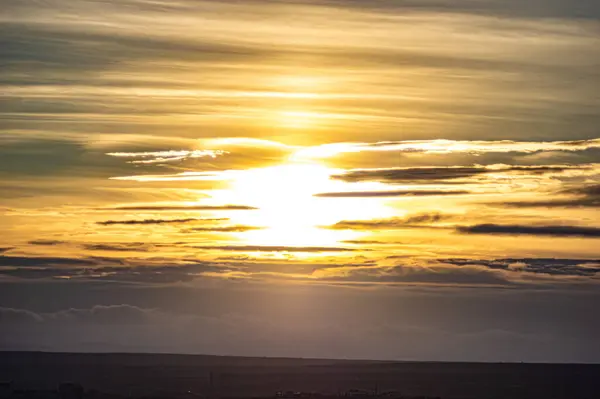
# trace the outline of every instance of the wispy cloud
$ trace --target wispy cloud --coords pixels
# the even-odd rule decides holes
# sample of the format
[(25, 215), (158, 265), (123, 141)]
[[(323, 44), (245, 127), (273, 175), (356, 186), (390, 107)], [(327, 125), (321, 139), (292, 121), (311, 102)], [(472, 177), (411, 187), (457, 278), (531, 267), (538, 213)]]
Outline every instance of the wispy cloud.
[[(226, 246), (195, 246), (193, 248), (209, 250), (232, 251), (257, 252), (304, 252), (309, 253), (314, 252), (314, 253), (337, 252), (349, 252), (358, 251), (359, 249), (339, 247), (330, 247), (308, 246), (304, 247), (292, 246), (278, 246), (256, 245), (228, 245)], [(360, 251), (364, 251), (366, 249), (360, 249)]]
[(184, 172), (172, 174), (161, 174), (157, 175), (149, 174), (125, 176), (117, 176), (109, 178), (113, 180), (147, 182), (157, 182), (180, 181), (224, 181), (229, 180), (234, 177), (233, 173), (230, 171), (222, 171), (218, 172)]
[(455, 219), (456, 215), (449, 215), (438, 213), (421, 213), (419, 214), (410, 215), (403, 218), (376, 219), (372, 220), (349, 220), (337, 222), (333, 225), (325, 227), (327, 228), (337, 230), (364, 230), (368, 231), (373, 230), (385, 230), (402, 229), (417, 226), (426, 226), (449, 220)]
[(516, 174), (531, 175), (535, 176), (549, 174), (558, 174), (569, 171), (580, 171), (593, 170), (593, 166), (585, 165), (581, 166), (559, 165), (523, 166), (501, 165), (491, 165), (489, 166), (468, 166), (434, 167), (392, 168), (350, 170), (342, 174), (333, 175), (332, 178), (349, 182), (373, 181), (392, 182), (419, 182), (453, 180), (457, 180), (475, 177), (480, 175), (497, 174)]
[(251, 226), (245, 225), (234, 225), (230, 226), (221, 226), (199, 227), (187, 229), (184, 231), (189, 232), (222, 232), (226, 233), (231, 232), (243, 232), (263, 229), (264, 227)]
[(557, 198), (532, 201), (510, 201), (493, 204), (507, 207), (520, 208), (588, 208), (586, 207), (593, 208), (600, 207), (600, 185), (594, 184), (581, 187), (563, 190), (557, 193), (560, 195), (568, 195), (568, 197)]
[(76, 258), (58, 257), (16, 256), (0, 255), (0, 266), (29, 267), (60, 266), (64, 267), (83, 266), (90, 266), (98, 263), (90, 259)]
[(215, 158), (226, 153), (225, 151), (219, 150), (169, 150), (165, 151), (145, 152), (117, 152), (107, 153), (109, 156), (134, 159), (128, 163), (137, 164), (153, 164), (187, 160), (188, 159), (207, 158)]
[(458, 232), (468, 234), (511, 235), (515, 236), (522, 235), (557, 237), (599, 238), (600, 238), (600, 228), (592, 227), (557, 225), (534, 226), (518, 225), (481, 224), (480, 224), (477, 225), (456, 227)]
[(67, 241), (59, 240), (39, 239), (37, 240), (32, 240), (28, 242), (30, 245), (45, 246), (52, 246), (61, 245), (67, 243)]
[(522, 272), (563, 276), (581, 276), (592, 277), (600, 274), (600, 260), (588, 259), (541, 258), (514, 258), (492, 259), (476, 259), (457, 258), (453, 259), (438, 259), (440, 263), (450, 264), (458, 266), (465, 266), (482, 265), (488, 268), (498, 270), (508, 270), (516, 272)]
[(538, 142), (524, 142), (506, 140), (500, 141), (467, 141), (445, 140), (397, 141), (388, 141), (372, 143), (336, 143), (302, 149), (296, 152), (295, 157), (300, 158), (317, 158), (334, 156), (345, 153), (360, 152), (384, 152), (389, 151), (413, 153), (436, 154), (465, 153), (477, 154), (492, 153), (532, 153), (548, 151), (563, 151), (567, 152), (580, 151), (595, 148), (600, 148), (600, 139)]
[(360, 191), (338, 192), (321, 193), (315, 194), (316, 197), (331, 198), (352, 198), (375, 197), (411, 197), (434, 196), (443, 196), (464, 195), (471, 194), (471, 191), (463, 190), (396, 190), (392, 191)]
[(133, 251), (131, 252), (147, 251), (152, 249), (153, 245), (140, 242), (129, 242), (127, 243), (109, 243), (87, 244), (83, 244), (82, 247), (87, 250), (92, 251), (111, 251), (124, 252)]
[(106, 226), (115, 225), (150, 225), (173, 224), (180, 224), (201, 222), (205, 222), (226, 221), (230, 219), (226, 218), (184, 218), (182, 219), (153, 219), (131, 220), (114, 220), (100, 221), (95, 223), (97, 224)]
[(120, 205), (122, 206), (117, 206), (105, 208), (100, 208), (97, 210), (133, 211), (223, 211), (246, 210), (256, 210), (257, 208), (251, 206), (241, 205)]

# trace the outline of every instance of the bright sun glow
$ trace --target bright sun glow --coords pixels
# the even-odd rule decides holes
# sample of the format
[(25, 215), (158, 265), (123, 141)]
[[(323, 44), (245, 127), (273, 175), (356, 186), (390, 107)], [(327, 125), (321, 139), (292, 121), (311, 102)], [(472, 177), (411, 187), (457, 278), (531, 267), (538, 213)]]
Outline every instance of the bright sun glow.
[(333, 224), (341, 220), (347, 219), (383, 217), (389, 211), (380, 202), (357, 198), (338, 200), (314, 197), (317, 193), (341, 190), (345, 183), (329, 179), (330, 175), (336, 172), (323, 166), (314, 164), (291, 164), (273, 167), (248, 170), (240, 173), (233, 181), (229, 189), (218, 191), (212, 198), (218, 201), (243, 203), (260, 208), (256, 211), (234, 214), (232, 222), (247, 225), (263, 227), (264, 229), (241, 233), (238, 237), (249, 244), (258, 245), (316, 246), (336, 245), (342, 240), (354, 239), (361, 236), (361, 232), (327, 230), (319, 227)]

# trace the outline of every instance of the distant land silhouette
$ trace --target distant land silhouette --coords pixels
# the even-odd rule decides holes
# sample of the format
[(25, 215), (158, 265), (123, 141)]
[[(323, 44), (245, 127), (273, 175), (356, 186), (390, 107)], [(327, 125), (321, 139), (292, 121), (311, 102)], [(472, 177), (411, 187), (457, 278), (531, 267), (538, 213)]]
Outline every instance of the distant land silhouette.
[[(5, 386), (4, 397), (51, 397), (50, 392), (58, 392), (59, 384), (72, 383), (81, 386), (85, 391), (84, 397), (141, 397), (170, 398), (191, 397), (224, 398), (328, 397), (340, 396), (359, 397), (414, 398), (418, 397), (459, 399), (600, 399), (600, 365), (415, 362), (369, 361), (238, 357), (195, 355), (101, 353), (94, 354), (30, 352), (0, 352), (0, 380)], [(76, 394), (79, 390), (64, 384), (61, 389)], [(6, 384), (10, 384), (11, 393), (6, 393)]]

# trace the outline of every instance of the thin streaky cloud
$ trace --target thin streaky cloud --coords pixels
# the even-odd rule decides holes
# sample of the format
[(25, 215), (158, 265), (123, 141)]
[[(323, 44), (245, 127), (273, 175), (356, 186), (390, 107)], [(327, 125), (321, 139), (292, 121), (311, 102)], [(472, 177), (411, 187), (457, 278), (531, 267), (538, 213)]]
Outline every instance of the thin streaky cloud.
[(511, 201), (491, 204), (493, 205), (514, 208), (595, 208), (600, 207), (600, 185), (596, 184), (585, 185), (585, 186), (566, 189), (560, 191), (556, 194), (571, 196), (566, 198), (547, 199), (534, 201)]
[(372, 181), (397, 182), (432, 181), (454, 180), (467, 179), (481, 175), (494, 174), (506, 174), (529, 175), (538, 176), (548, 174), (558, 174), (570, 171), (595, 171), (594, 166), (588, 165), (575, 166), (569, 165), (541, 165), (537, 166), (515, 165), (489, 165), (487, 166), (412, 167), (406, 168), (389, 168), (361, 169), (351, 170), (341, 174), (331, 175), (333, 179), (349, 182)]
[(230, 218), (185, 218), (181, 219), (153, 219), (131, 220), (111, 220), (95, 222), (97, 223), (95, 224), (107, 226), (112, 225), (149, 225), (172, 224), (179, 224), (201, 222), (205, 222), (226, 221)]
[(594, 259), (543, 258), (518, 258), (484, 259), (452, 258), (450, 259), (438, 259), (438, 263), (454, 265), (461, 267), (468, 266), (483, 266), (493, 270), (505, 270), (518, 273), (527, 273), (544, 274), (560, 276), (574, 276), (593, 277), (600, 273), (600, 260)]
[(168, 150), (166, 151), (144, 152), (116, 152), (108, 153), (106, 154), (113, 157), (130, 158), (134, 159), (128, 163), (137, 164), (152, 164), (166, 162), (180, 161), (188, 159), (209, 158), (215, 158), (228, 152), (220, 150)]
[(471, 226), (458, 226), (455, 231), (465, 234), (496, 235), (502, 235), (515, 236), (524, 235), (545, 237), (564, 237), (587, 238), (600, 238), (600, 228), (594, 227), (573, 226), (563, 225), (530, 226), (522, 225), (511, 225), (489, 224), (480, 224)]
[(223, 181), (228, 180), (234, 177), (231, 173), (231, 171), (209, 172), (189, 172), (184, 172), (172, 174), (150, 175), (115, 176), (109, 179), (114, 180), (146, 182), (173, 181)]
[(434, 196), (444, 196), (463, 195), (472, 194), (472, 191), (462, 190), (456, 190), (452, 191), (448, 190), (396, 190), (394, 191), (367, 191), (345, 192), (332, 192), (315, 194), (314, 197), (331, 198), (352, 198), (375, 197), (411, 197)]
[(449, 220), (455, 219), (456, 215), (443, 214), (434, 212), (432, 213), (421, 213), (407, 216), (403, 218), (376, 219), (372, 220), (346, 220), (338, 222), (330, 226), (323, 227), (326, 228), (336, 230), (363, 230), (367, 231), (374, 230), (385, 230), (402, 229), (427, 226), (442, 222)]
[(124, 206), (119, 206), (104, 208), (96, 208), (97, 210), (108, 211), (112, 210), (115, 211), (214, 211), (245, 210), (256, 210), (259, 208), (243, 205), (126, 205)]
[(234, 225), (232, 226), (223, 226), (205, 227), (201, 227), (186, 229), (185, 232), (222, 232), (226, 233), (231, 232), (242, 232), (265, 229), (264, 227), (241, 225)]
[(600, 198), (572, 198), (570, 199), (559, 199), (535, 201), (515, 201), (491, 203), (487, 205), (492, 205), (510, 208), (596, 208), (600, 207)]
[(63, 267), (84, 266), (88, 266), (97, 265), (97, 261), (91, 259), (85, 258), (55, 257), (41, 256), (20, 256), (0, 255), (0, 266), (25, 267), (36, 267), (59, 266)]
[(547, 151), (562, 151), (569, 152), (582, 151), (594, 148), (600, 148), (600, 139), (592, 139), (588, 140), (535, 142), (524, 142), (506, 140), (502, 141), (472, 141), (438, 140), (390, 141), (371, 143), (335, 143), (301, 149), (295, 153), (294, 158), (325, 158), (345, 153), (391, 151), (414, 153), (439, 154), (460, 153), (482, 154), (487, 153), (533, 153)]
[(147, 244), (139, 242), (134, 242), (130, 243), (122, 243), (90, 244), (86, 244), (82, 245), (83, 248), (90, 251), (110, 251), (123, 252), (132, 251), (130, 252), (147, 251), (152, 249), (152, 245)]
[(359, 249), (340, 247), (331, 247), (309, 246), (304, 247), (290, 246), (273, 246), (251, 245), (242, 245), (238, 246), (232, 245), (227, 245), (225, 246), (194, 246), (193, 248), (208, 250), (233, 251), (258, 252), (303, 252), (310, 253), (333, 252), (344, 252), (365, 251), (365, 249)]
[(393, 242), (389, 242), (374, 240), (341, 240), (343, 241), (339, 241), (344, 244), (361, 245), (392, 245), (397, 244), (399, 243)]
[(67, 241), (59, 240), (40, 239), (38, 240), (32, 240), (27, 243), (31, 245), (42, 246), (53, 246), (65, 244), (67, 243)]

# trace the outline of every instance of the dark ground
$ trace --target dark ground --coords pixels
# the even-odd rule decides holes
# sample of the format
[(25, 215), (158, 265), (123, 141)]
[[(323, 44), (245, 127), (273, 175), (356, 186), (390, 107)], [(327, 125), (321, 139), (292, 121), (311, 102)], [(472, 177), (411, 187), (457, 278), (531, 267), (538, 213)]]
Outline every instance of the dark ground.
[(507, 399), (600, 399), (600, 365), (495, 364), (387, 362), (289, 359), (246, 358), (206, 356), (126, 354), (81, 354), (0, 352), (0, 381), (13, 381), (14, 389), (55, 389), (60, 382), (78, 382), (86, 389), (135, 396), (189, 392), (216, 397), (273, 397), (276, 391), (298, 391), (336, 394), (352, 389), (362, 389), (381, 392), (392, 390), (407, 396), (428, 396), (445, 398)]

